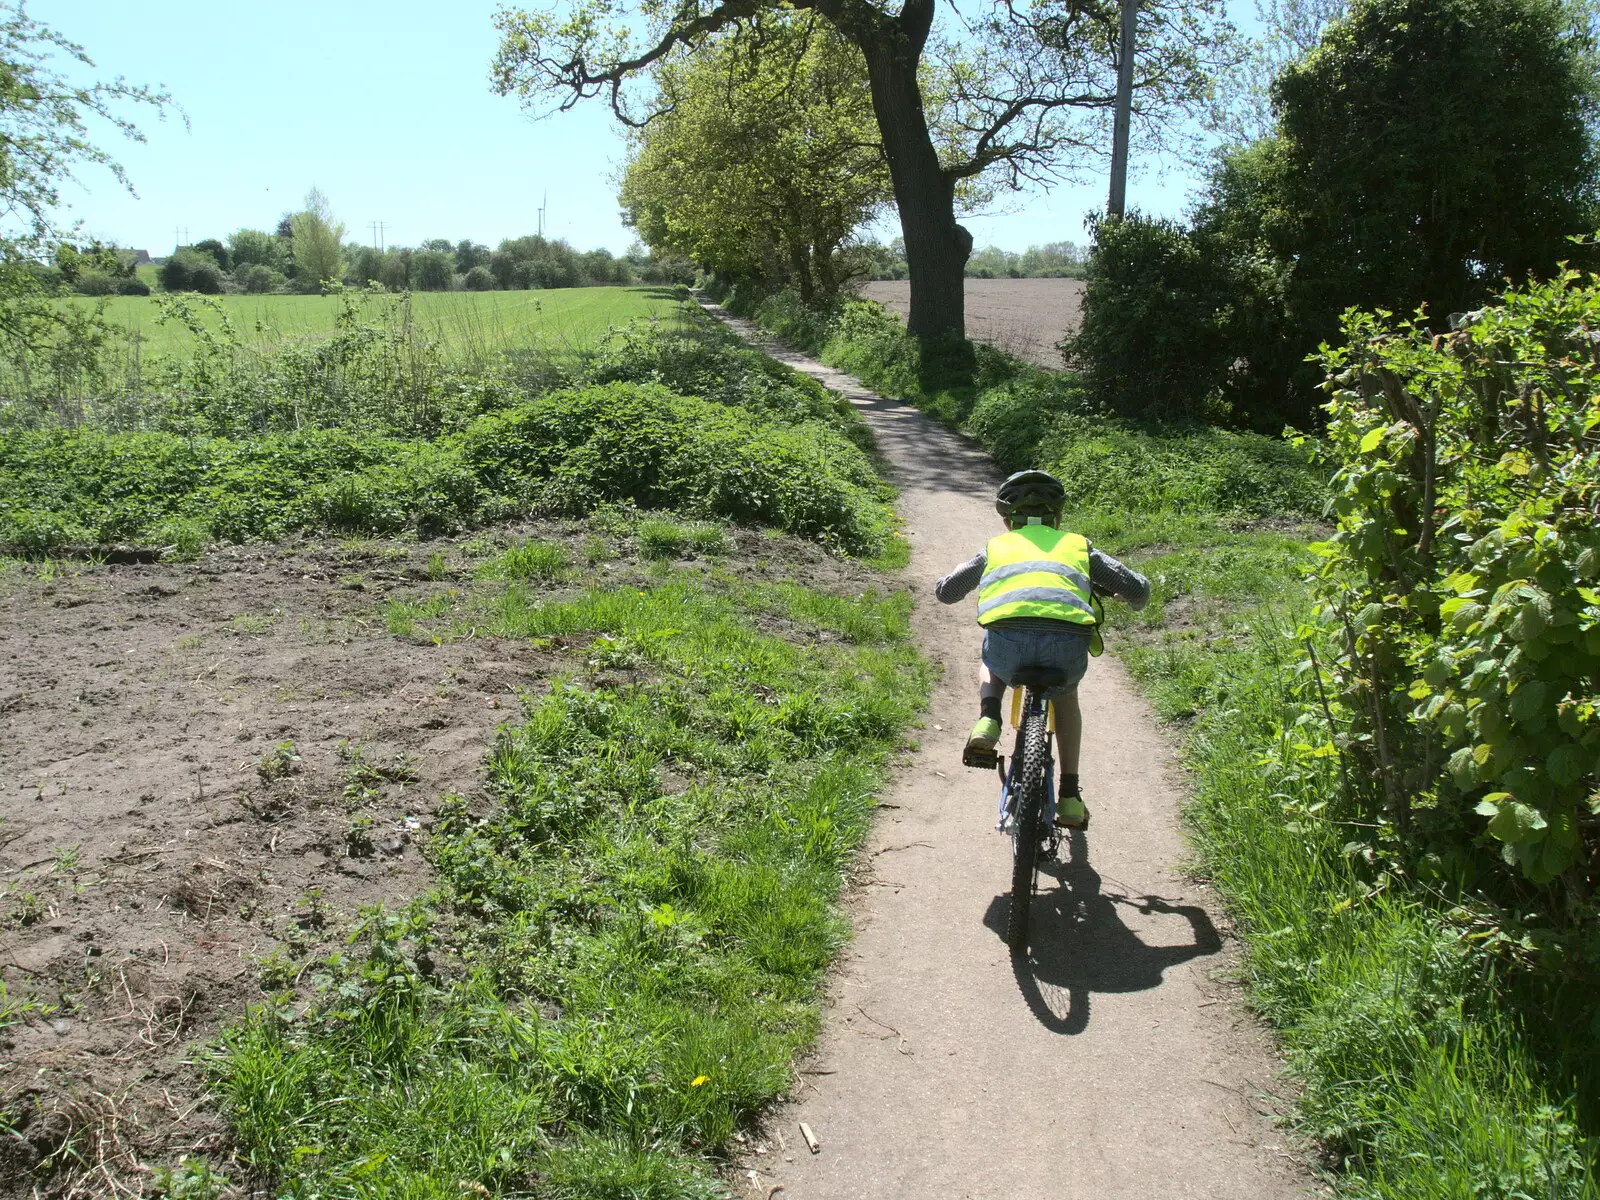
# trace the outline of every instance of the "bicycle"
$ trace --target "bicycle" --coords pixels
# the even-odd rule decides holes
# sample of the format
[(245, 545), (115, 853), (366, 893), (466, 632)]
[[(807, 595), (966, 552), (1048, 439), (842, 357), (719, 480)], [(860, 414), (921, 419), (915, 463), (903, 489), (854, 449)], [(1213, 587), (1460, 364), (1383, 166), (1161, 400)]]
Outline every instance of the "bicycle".
[(1061, 842), (1055, 826), (1055, 785), (1050, 707), (1045, 695), (1066, 682), (1066, 673), (1052, 668), (1032, 667), (1019, 671), (1010, 683), (1025, 692), (1009, 773), (1003, 757), (992, 750), (965, 750), (963, 756), (964, 765), (998, 771), (1003, 781), (998, 832), (1010, 832), (1013, 856), (1011, 896), (1005, 938), (1014, 954), (1027, 949), (1031, 905), (1041, 864), (1055, 860)]

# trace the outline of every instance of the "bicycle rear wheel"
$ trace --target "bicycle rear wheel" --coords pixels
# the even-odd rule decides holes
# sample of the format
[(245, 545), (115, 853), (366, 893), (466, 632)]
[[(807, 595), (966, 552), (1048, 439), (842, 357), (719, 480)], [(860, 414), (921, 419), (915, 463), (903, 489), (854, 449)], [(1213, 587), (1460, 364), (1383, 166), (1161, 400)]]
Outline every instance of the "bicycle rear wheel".
[(1024, 720), (1012, 824), (1013, 871), (1006, 940), (1015, 954), (1027, 949), (1031, 904), (1035, 888), (1045, 796), (1045, 776), (1048, 760), (1048, 734), (1043, 706), (1037, 709), (1030, 703)]

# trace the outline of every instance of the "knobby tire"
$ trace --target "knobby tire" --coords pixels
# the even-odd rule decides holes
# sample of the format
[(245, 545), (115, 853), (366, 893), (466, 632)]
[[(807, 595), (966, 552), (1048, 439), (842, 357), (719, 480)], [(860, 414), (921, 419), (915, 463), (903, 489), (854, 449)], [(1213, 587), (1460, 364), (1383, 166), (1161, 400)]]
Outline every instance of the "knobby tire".
[(1020, 762), (1013, 812), (1013, 873), (1007, 927), (1007, 942), (1014, 953), (1023, 953), (1027, 948), (1031, 905), (1035, 887), (1045, 793), (1045, 776), (1048, 752), (1046, 721), (1043, 712), (1029, 711), (1024, 721)]

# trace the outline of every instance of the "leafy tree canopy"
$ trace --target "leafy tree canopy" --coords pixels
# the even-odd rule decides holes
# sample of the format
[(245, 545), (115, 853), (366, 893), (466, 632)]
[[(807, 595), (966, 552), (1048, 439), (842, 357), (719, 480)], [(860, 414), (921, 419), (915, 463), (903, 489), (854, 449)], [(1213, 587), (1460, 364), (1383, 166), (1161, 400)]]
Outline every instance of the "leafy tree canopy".
[(119, 184), (132, 190), (124, 170), (107, 151), (90, 140), (89, 125), (92, 120), (106, 121), (119, 135), (136, 142), (145, 139), (126, 111), (142, 105), (163, 116), (172, 101), (166, 92), (129, 84), (120, 78), (110, 82), (83, 82), (55, 65), (64, 59), (68, 71), (95, 66), (81, 47), (53, 29), (28, 17), (20, 3), (0, 2), (0, 211), (0, 333), (23, 348), (49, 344), (67, 326), (82, 323), (81, 313), (47, 304), (35, 265), (49, 257), (55, 244), (73, 237), (75, 230), (62, 215), (61, 188), (85, 166), (108, 170)]
[(892, 185), (876, 127), (861, 51), (812, 14), (765, 14), (753, 20), (744, 35), (730, 32), (709, 40), (696, 57), (657, 65), (654, 74), (661, 114), (633, 136), (620, 198), (629, 220), (654, 249), (687, 256), (713, 271), (796, 285), (805, 301), (838, 290), (838, 253), (857, 228), (892, 201)]
[(1282, 158), (1275, 170), (1298, 257), (1296, 288), (1323, 310), (1355, 304), (1407, 310), (1426, 302), (1435, 320), (1476, 305), (1503, 279), (1549, 274), (1570, 251), (1566, 237), (1593, 228), (1596, 194), (1596, 156), (1591, 130), (1596, 96), (1586, 7), (1557, 0), (1357, 0), (1347, 18), (1331, 24), (1314, 52), (1286, 68), (1272, 90), (1280, 140), (1264, 154)]
[(1270, 135), (1274, 126), (1271, 103), (1272, 85), (1288, 66), (1315, 49), (1328, 25), (1346, 15), (1351, 0), (1256, 0), (1255, 7), (1260, 33), (1241, 46), (1242, 51), (1235, 63), (1217, 82), (1207, 124), (1231, 143), (1242, 144)]
[(1099, 226), (1081, 328), (1066, 348), (1111, 404), (1147, 397), (1171, 410), (1207, 411), (1219, 391), (1237, 417), (1272, 426), (1316, 420), (1322, 375), (1306, 358), (1321, 344), (1341, 339), (1341, 314), (1352, 305), (1409, 315), (1425, 305), (1428, 324), (1442, 330), (1451, 314), (1477, 309), (1510, 279), (1551, 278), (1563, 260), (1591, 260), (1596, 249), (1569, 241), (1596, 228), (1595, 77), (1590, 4), (1560, 0), (1353, 0), (1347, 15), (1328, 24), (1315, 48), (1285, 67), (1272, 89), (1275, 118), (1271, 133), (1221, 156), (1189, 228), (1135, 218)]
[(287, 266), (289, 254), (283, 239), (261, 230), (241, 228), (228, 237), (228, 247), (233, 263), (237, 267), (260, 264), (281, 272)]
[(293, 260), (298, 269), (298, 277), (304, 286), (316, 289), (323, 281), (340, 279), (342, 274), (344, 225), (335, 219), (325, 196), (314, 187), (305, 197), (305, 208), (291, 217)]

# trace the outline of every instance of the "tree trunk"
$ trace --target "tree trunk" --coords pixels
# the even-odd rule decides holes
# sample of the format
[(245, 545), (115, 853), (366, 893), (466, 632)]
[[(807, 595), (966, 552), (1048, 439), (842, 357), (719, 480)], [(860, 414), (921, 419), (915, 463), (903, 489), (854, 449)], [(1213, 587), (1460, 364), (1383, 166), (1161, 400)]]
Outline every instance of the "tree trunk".
[(909, 331), (923, 343), (964, 336), (964, 268), (972, 249), (972, 235), (954, 219), (954, 182), (941, 167), (927, 125), (917, 78), (917, 65), (935, 13), (933, 0), (908, 0), (898, 20), (879, 22), (870, 30), (846, 30), (862, 49), (867, 62), (875, 115), (891, 175), (903, 232), (910, 285)]
[(809, 307), (814, 303), (816, 293), (806, 245), (795, 238), (785, 238), (785, 252), (788, 259), (789, 270), (798, 289), (802, 303)]
[(833, 268), (832, 253), (825, 242), (817, 241), (812, 244), (810, 254), (817, 283), (818, 292), (826, 300), (831, 301), (837, 293), (837, 285)]

